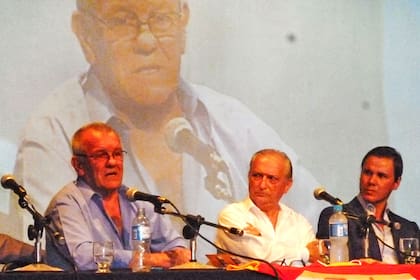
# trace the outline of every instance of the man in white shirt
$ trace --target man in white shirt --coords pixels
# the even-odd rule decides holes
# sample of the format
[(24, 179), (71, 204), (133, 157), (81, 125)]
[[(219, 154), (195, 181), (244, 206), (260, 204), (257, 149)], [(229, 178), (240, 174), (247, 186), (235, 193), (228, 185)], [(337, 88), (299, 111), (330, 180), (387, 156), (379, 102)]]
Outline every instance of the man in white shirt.
[(288, 157), (285, 153), (272, 149), (267, 149), (256, 152), (251, 160), (248, 174), (249, 188), (249, 198), (242, 201), (228, 205), (219, 213), (219, 222), (222, 226), (243, 229), (244, 233), (241, 237), (222, 230), (218, 231), (216, 241), (218, 246), (235, 254), (261, 259), (271, 262), (290, 264), (295, 261), (312, 262), (319, 258), (318, 243), (315, 239), (315, 235), (311, 225), (303, 216), (280, 202), (283, 195), (287, 193), (293, 184), (292, 165)]

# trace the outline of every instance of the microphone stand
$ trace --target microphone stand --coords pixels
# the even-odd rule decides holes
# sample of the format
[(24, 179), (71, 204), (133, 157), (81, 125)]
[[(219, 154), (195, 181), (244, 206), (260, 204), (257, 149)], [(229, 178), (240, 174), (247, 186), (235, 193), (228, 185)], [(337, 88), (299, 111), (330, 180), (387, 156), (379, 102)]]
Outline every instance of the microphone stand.
[(369, 257), (369, 239), (370, 225), (366, 227), (364, 239), (364, 257), (367, 258)]
[[(370, 244), (369, 237), (371, 231), (374, 230), (372, 226), (374, 224), (379, 224), (390, 227), (392, 229), (396, 230), (400, 230), (401, 226), (398, 222), (390, 222), (383, 220), (377, 220), (374, 215), (362, 214), (358, 216), (357, 215), (349, 214), (347, 211), (345, 214), (347, 218), (355, 220), (359, 223), (361, 227), (362, 233), (361, 237), (363, 237), (363, 247), (364, 245), (363, 252), (365, 258), (369, 258), (369, 248)], [(405, 254), (399, 250), (395, 246), (393, 247), (389, 246), (382, 240), (377, 236), (375, 232), (373, 232), (376, 239), (381, 242), (386, 246), (392, 249), (398, 254)], [(416, 263), (420, 263), (420, 256), (412, 256)]]
[(363, 236), (363, 252), (364, 258), (369, 258), (369, 236), (371, 225), (374, 221), (368, 216), (363, 215), (359, 216), (354, 215), (347, 213), (344, 214), (350, 219), (356, 220), (360, 223), (361, 229)]
[(29, 203), (25, 193), (24, 197), (20, 195), (18, 200), (20, 207), (28, 210), (31, 214), (34, 220), (34, 224), (28, 226), (28, 236), (29, 240), (35, 240), (34, 245), (34, 250), (36, 259), (35, 264), (30, 264), (21, 268), (15, 269), (21, 271), (62, 271), (62, 269), (55, 267), (49, 266), (43, 263), (42, 264), (41, 244), (41, 240), (44, 228), (49, 222), (49, 220), (42, 216), (35, 208), (31, 203)]
[(202, 224), (210, 226), (227, 231), (233, 234), (243, 235), (243, 231), (236, 228), (231, 228), (223, 226), (219, 224), (212, 223), (205, 220), (206, 219), (199, 215), (192, 215), (190, 214), (184, 215), (178, 212), (168, 211), (163, 207), (161, 202), (157, 202), (155, 205), (155, 212), (164, 215), (164, 214), (178, 217), (182, 219), (186, 224), (183, 229), (183, 235), (185, 239), (189, 239), (190, 241), (191, 259), (188, 263), (172, 267), (171, 269), (189, 269), (193, 268), (208, 269), (216, 269), (217, 267), (211, 265), (203, 264), (198, 263), (196, 258), (197, 250), (197, 242), (196, 240), (199, 233), (199, 229)]

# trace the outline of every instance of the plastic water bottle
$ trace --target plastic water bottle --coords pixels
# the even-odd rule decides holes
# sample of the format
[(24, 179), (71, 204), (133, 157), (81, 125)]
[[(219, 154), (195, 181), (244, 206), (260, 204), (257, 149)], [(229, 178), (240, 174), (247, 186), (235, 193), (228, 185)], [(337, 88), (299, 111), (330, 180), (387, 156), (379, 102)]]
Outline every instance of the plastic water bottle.
[(342, 205), (333, 205), (334, 214), (330, 217), (329, 222), (329, 234), (331, 246), (330, 251), (330, 262), (332, 263), (341, 262), (345, 262), (349, 261), (348, 238), (348, 222), (347, 218), (343, 212), (343, 208)]
[(151, 231), (150, 223), (148, 219), (145, 214), (145, 208), (139, 208), (136, 217), (133, 219), (131, 233), (131, 237), (133, 249), (133, 258), (137, 257), (139, 261), (132, 265), (132, 272), (146, 272), (150, 271), (151, 267), (145, 264), (145, 253), (150, 253)]

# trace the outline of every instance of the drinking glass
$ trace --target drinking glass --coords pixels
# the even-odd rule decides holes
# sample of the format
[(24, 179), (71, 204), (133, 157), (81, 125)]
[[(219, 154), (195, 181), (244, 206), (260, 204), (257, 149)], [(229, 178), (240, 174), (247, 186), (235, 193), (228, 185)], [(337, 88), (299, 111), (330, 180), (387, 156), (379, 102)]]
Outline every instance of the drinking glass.
[(328, 264), (330, 263), (330, 250), (331, 244), (329, 239), (319, 239), (318, 242), (318, 247), (319, 251), (320, 259), (323, 263)]
[(419, 252), (419, 240), (416, 238), (400, 238), (399, 242), (399, 246), (400, 250), (404, 255), (404, 260), (406, 264), (415, 264), (416, 262), (416, 257), (418, 256)]
[(113, 246), (113, 242), (109, 241), (105, 241), (103, 242), (95, 241), (97, 242), (93, 242), (93, 254), (94, 260), (97, 264), (97, 268), (96, 273), (107, 273), (111, 272), (110, 268), (113, 260), (114, 254)]

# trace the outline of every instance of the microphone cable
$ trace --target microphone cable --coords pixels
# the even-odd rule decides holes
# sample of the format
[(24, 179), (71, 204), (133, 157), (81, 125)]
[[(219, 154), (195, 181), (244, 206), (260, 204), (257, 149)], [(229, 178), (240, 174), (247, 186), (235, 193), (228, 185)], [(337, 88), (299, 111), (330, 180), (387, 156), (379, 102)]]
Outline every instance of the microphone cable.
[[(207, 238), (202, 235), (199, 231), (199, 226), (196, 226), (190, 223), (190, 222), (187, 217), (183, 217), (178, 208), (169, 200), (168, 199), (168, 204), (169, 204), (174, 208), (176, 212), (182, 219), (185, 222), (186, 226), (190, 227), (194, 232), (194, 236), (198, 236), (215, 248), (219, 251), (220, 251), (239, 257), (256, 261), (264, 263), (268, 265), (272, 270), (274, 274), (276, 279), (280, 279), (278, 273), (277, 269), (273, 266), (273, 264), (263, 259), (256, 258), (239, 254), (233, 252), (222, 248), (218, 246)], [(163, 206), (162, 209), (163, 211), (159, 214), (165, 214), (164, 212), (165, 208)], [(282, 264), (286, 262), (283, 258)]]
[(386, 247), (392, 250), (397, 254), (399, 255), (403, 255), (405, 257), (411, 257), (415, 258), (417, 264), (417, 261), (419, 256), (415, 256), (411, 254), (408, 254), (402, 251), (397, 247), (396, 247), (394, 243), (394, 246), (392, 246), (387, 243), (380, 237), (379, 237), (375, 231), (374, 229), (373, 231), (374, 237), (381, 243)]
[[(256, 258), (240, 254), (233, 252), (229, 250), (224, 249), (216, 245), (216, 244), (205, 237), (198, 231), (197, 230), (197, 235), (208, 243), (214, 247), (219, 251), (239, 257), (256, 261), (261, 262), (266, 264), (271, 268), (274, 273), (276, 279), (280, 279), (278, 273), (277, 269), (273, 266), (273, 264), (263, 259)], [(283, 259), (282, 263), (285, 263), (285, 260)]]
[[(416, 258), (416, 264), (419, 257), (420, 256), (414, 256), (410, 254), (408, 254), (402, 251), (394, 245), (395, 246), (392, 246), (385, 242), (376, 232), (373, 228), (371, 223), (375, 223), (375, 220), (372, 222), (367, 221), (369, 217), (368, 215), (364, 215), (358, 216), (351, 213), (356, 211), (351, 207), (347, 207), (349, 211), (350, 212), (345, 212), (346, 217), (350, 219), (355, 220), (359, 225), (363, 234), (364, 234), (369, 226), (373, 233), (374, 238), (384, 246), (392, 250), (397, 254), (397, 259), (399, 255), (403, 255), (405, 257), (412, 257)], [(390, 227), (390, 225), (394, 223), (390, 223), (386, 224), (383, 225), (387, 226)], [(382, 251), (381, 253), (381, 258), (382, 256)]]

